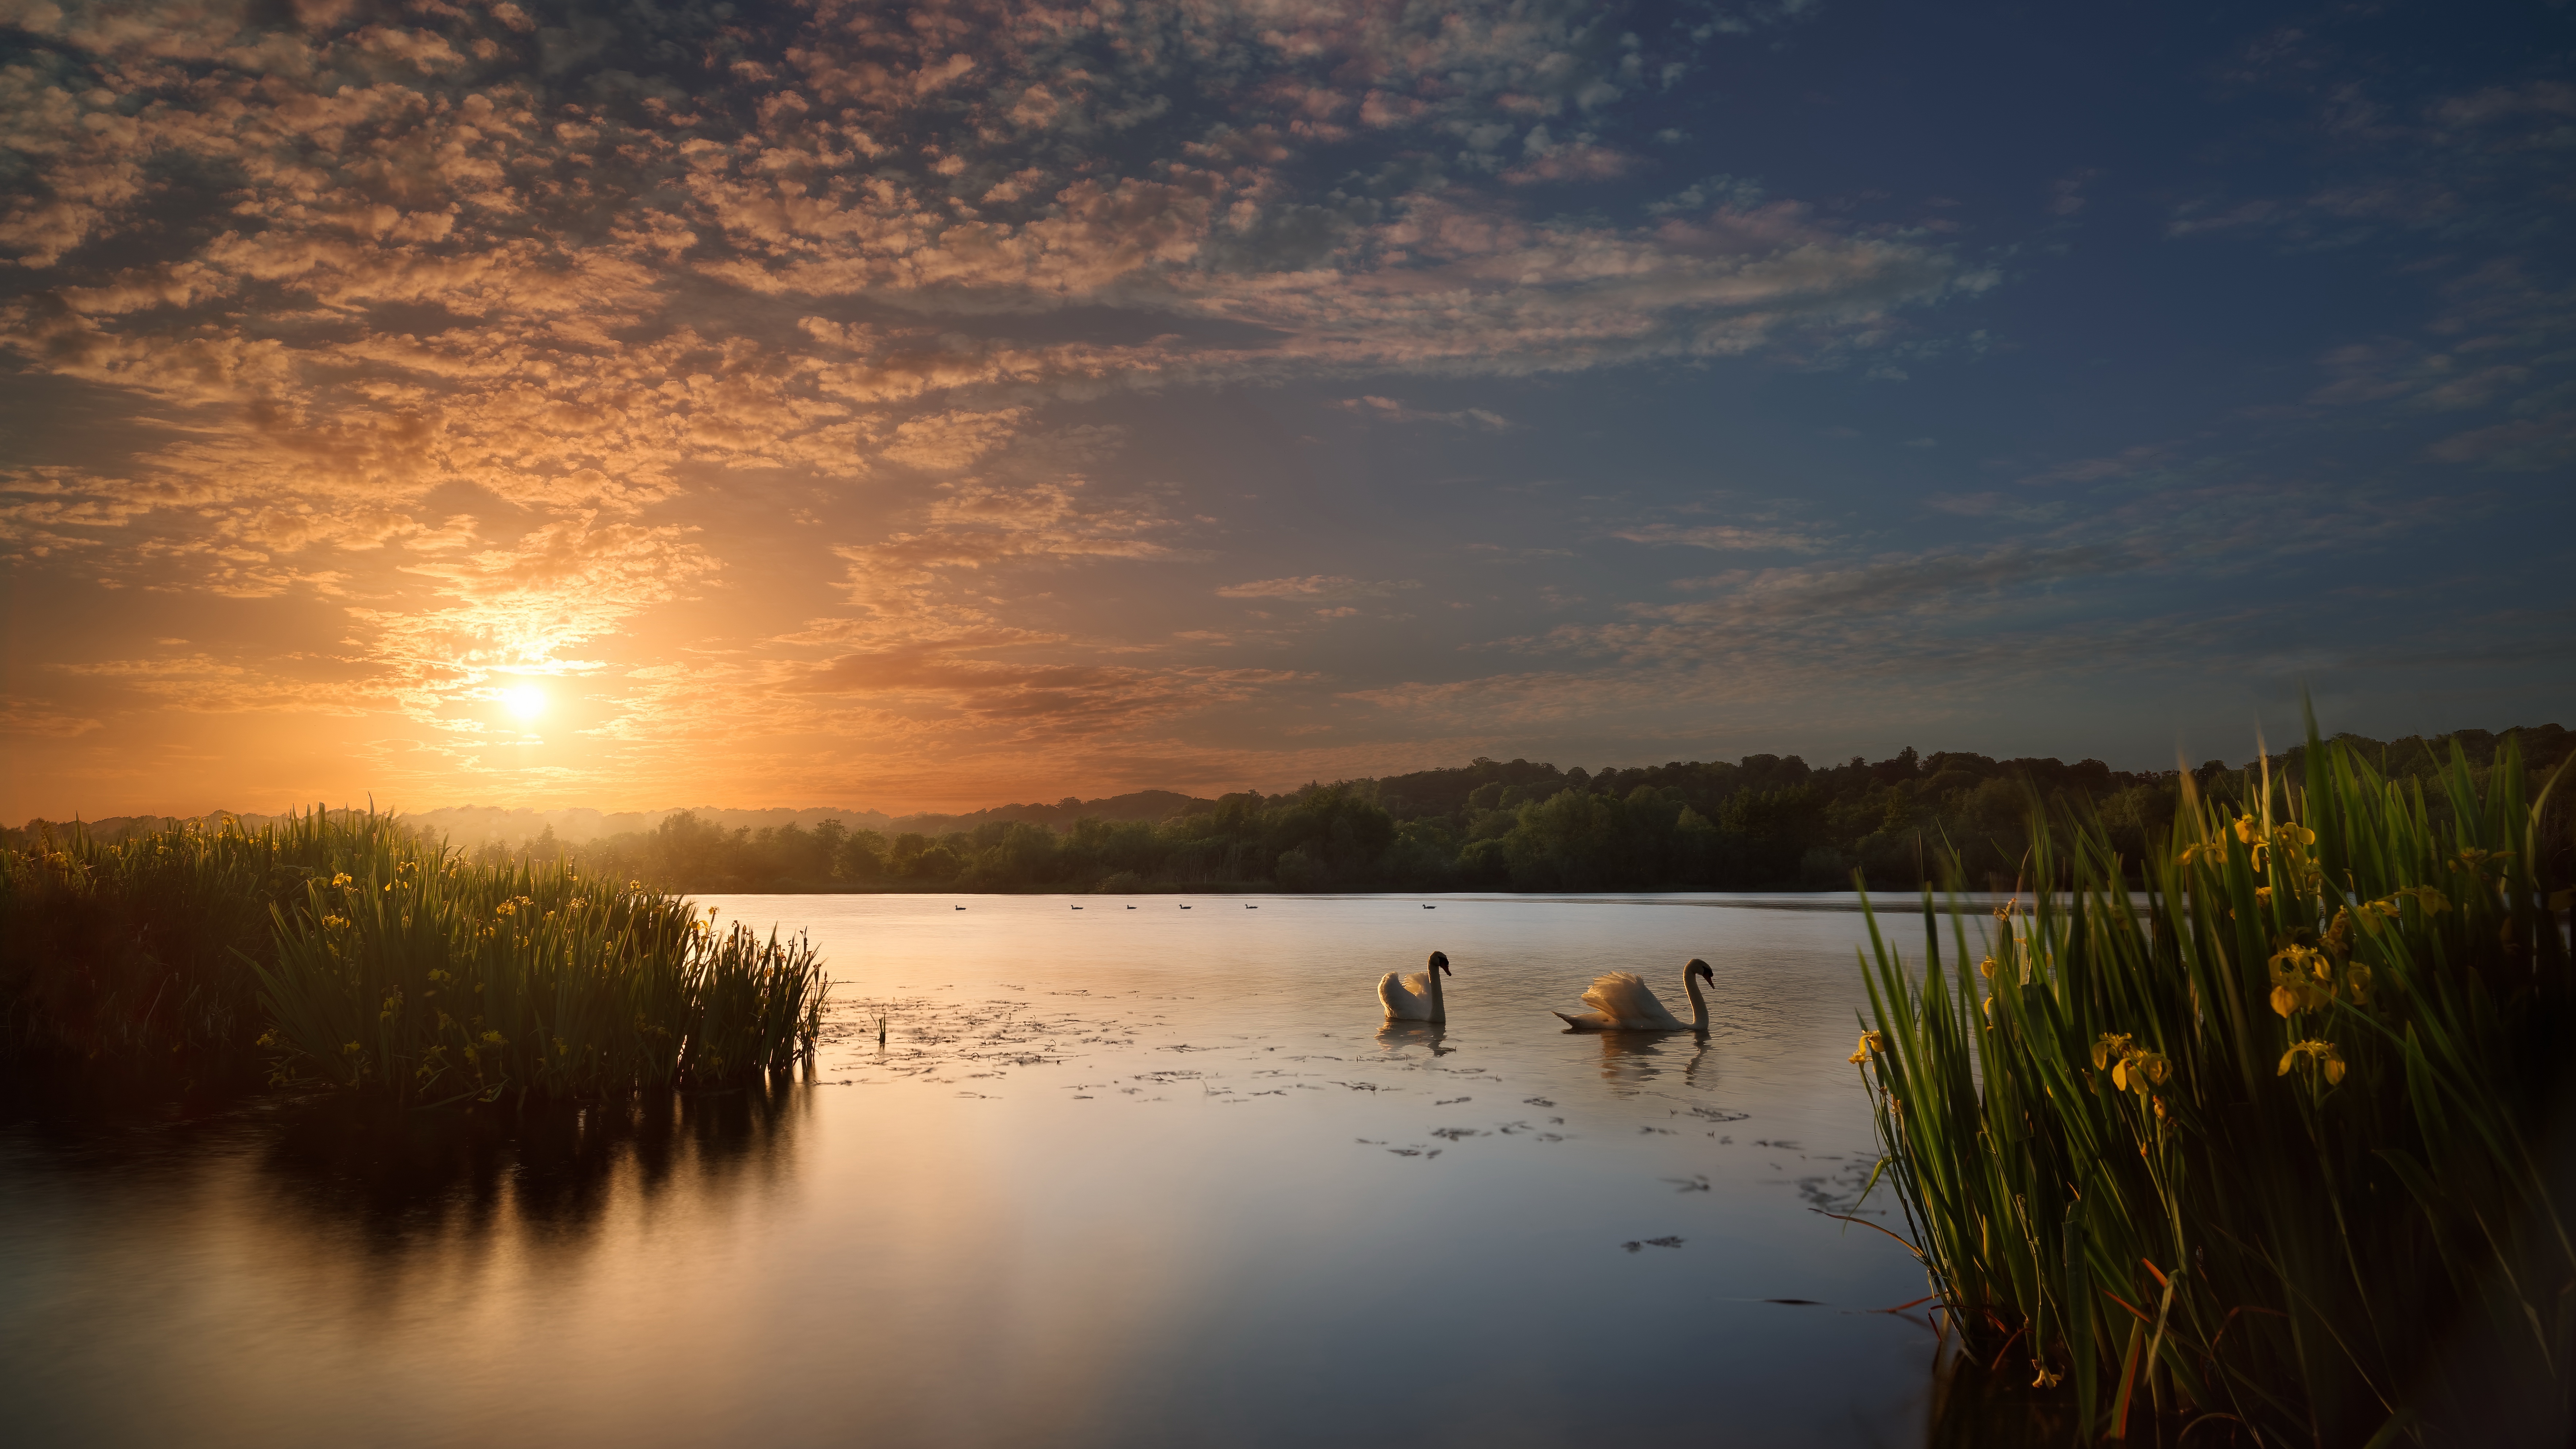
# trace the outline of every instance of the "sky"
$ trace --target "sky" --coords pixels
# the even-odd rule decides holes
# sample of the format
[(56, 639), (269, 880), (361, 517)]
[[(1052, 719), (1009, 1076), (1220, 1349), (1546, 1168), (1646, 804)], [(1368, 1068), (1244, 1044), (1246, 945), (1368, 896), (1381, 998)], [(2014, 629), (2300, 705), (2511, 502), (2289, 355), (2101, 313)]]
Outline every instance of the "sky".
[(1444, 3), (706, 3), (0, 0), (0, 568), (6, 568), (0, 819), (331, 803), (955, 808), (1153, 787), (1208, 793), (1516, 757), (1592, 767), (1794, 752), (1816, 762), (1913, 746), (2165, 768), (2296, 736), (2303, 690), (2327, 727), (2383, 736), (2576, 717), (2576, 5), (2387, 3), (2320, 6)]

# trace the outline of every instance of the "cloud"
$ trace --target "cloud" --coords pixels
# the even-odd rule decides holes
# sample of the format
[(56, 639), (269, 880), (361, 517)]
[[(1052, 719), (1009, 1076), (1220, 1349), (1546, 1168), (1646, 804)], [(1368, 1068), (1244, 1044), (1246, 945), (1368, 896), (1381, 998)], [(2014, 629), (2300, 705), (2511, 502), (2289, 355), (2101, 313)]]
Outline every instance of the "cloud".
[[(1622, 177), (1643, 165), (1640, 158), (1621, 151), (1584, 142), (1533, 147), (1526, 161), (1502, 171), (1499, 179), (1512, 185), (1613, 180)], [(1534, 138), (1544, 131), (1533, 131)]]
[(1222, 587), (1216, 591), (1218, 596), (1228, 598), (1270, 598), (1324, 602), (1384, 598), (1402, 591), (1422, 587), (1418, 580), (1370, 581), (1335, 575), (1308, 575), (1255, 581)]
[(453, 710), (499, 672), (577, 672), (595, 667), (577, 651), (622, 629), (647, 608), (684, 598), (721, 566), (687, 527), (604, 521), (594, 517), (562, 519), (530, 530), (510, 544), (463, 554), (443, 554), (406, 563), (402, 571), (431, 583), (430, 595), (403, 608), (359, 603), (347, 611), (364, 632), (374, 666), (371, 677), (415, 720), (441, 728), (456, 727)]
[(2104, 174), (2099, 168), (2084, 167), (2076, 169), (2052, 181), (2050, 185), (2051, 198), (2046, 209), (2051, 215), (2062, 217), (2071, 216), (2082, 210), (2086, 203), (2085, 188)]
[(342, 670), (315, 670), (312, 662), (270, 658), (225, 658), (204, 652), (153, 658), (106, 660), (54, 665), (59, 673), (106, 685), (151, 707), (203, 714), (273, 711), (356, 717), (393, 704), (389, 691), (347, 678)]
[(1693, 623), (1724, 623), (1770, 618), (1810, 621), (1833, 617), (1882, 616), (1891, 612), (1949, 614), (2014, 590), (2075, 577), (2097, 578), (2112, 570), (2137, 567), (2140, 561), (2098, 546), (2039, 548), (2015, 545), (1997, 548), (1887, 555), (1861, 564), (1735, 571), (1680, 585), (1713, 596), (1710, 602), (1639, 607), (1639, 616)]
[(2134, 445), (2113, 455), (2074, 460), (2023, 476), (2018, 481), (2027, 486), (2041, 486), (2058, 483), (2094, 483), (2130, 477), (2159, 465), (2170, 451), (2161, 445)]
[(2431, 445), (2426, 451), (2429, 456), (2444, 462), (2475, 463), (2506, 471), (2543, 472), (2576, 464), (2576, 400), (2565, 396), (2571, 389), (2561, 389), (2556, 407), (2535, 407), (2525, 416), (2452, 435)]
[(1449, 412), (1418, 410), (1383, 396), (1367, 395), (1361, 397), (1333, 401), (1332, 406), (1372, 420), (1391, 423), (1433, 423), (1481, 431), (1507, 431), (1514, 426), (1508, 418), (1485, 408), (1470, 408)]
[(778, 687), (790, 693), (890, 696), (951, 711), (976, 725), (997, 728), (1016, 741), (1090, 735), (1142, 726), (1217, 704), (1253, 698), (1265, 688), (1301, 679), (1295, 671), (1198, 667), (1170, 669), (1094, 664), (1048, 664), (978, 656), (976, 641), (964, 638), (841, 655), (814, 666), (782, 674)]
[(1721, 551), (1777, 551), (1814, 554), (1822, 549), (1824, 543), (1813, 535), (1792, 530), (1721, 525), (1698, 525), (1648, 524), (1613, 530), (1610, 536), (1626, 541), (1659, 546), (1682, 546)]
[(64, 712), (24, 698), (0, 700), (0, 734), (66, 739), (76, 738), (102, 727), (98, 718)]
[[(848, 703), (848, 749), (979, 751), (1039, 737), (1138, 751), (1152, 732), (1306, 677), (1169, 667), (1053, 596), (1072, 573), (1194, 560), (1225, 525), (1180, 503), (1099, 407), (1121, 395), (1303, 382), (1329, 387), (1356, 417), (1498, 434), (1516, 425), (1493, 407), (1411, 407), (1415, 380), (1526, 377), (1759, 354), (1793, 367), (1850, 367), (1905, 347), (1930, 312), (1999, 278), (1936, 229), (1865, 225), (1738, 182), (1702, 184), (1642, 211), (1620, 201), (1651, 143), (1634, 103), (1678, 85), (1735, 36), (1797, 20), (1795, 5), (1679, 31), (1571, 0), (1478, 0), (1438, 9), (1188, 1), (1073, 10), (935, 0), (905, 12), (834, 0), (757, 19), (687, 3), (605, 19), (512, 5), (157, 10), (75, 0), (16, 12), (39, 43), (0, 63), (0, 346), (23, 377), (98, 399), (133, 425), (83, 438), (85, 463), (0, 476), (0, 549), (50, 580), (192, 602), (265, 599), (293, 649), (117, 648), (60, 678), (143, 707), (358, 717), (386, 780), (685, 780), (713, 743), (813, 730), (816, 700)], [(476, 704), (503, 670), (584, 680), (583, 761), (518, 775)], [(1299, 624), (1375, 607), (1420, 584), (1320, 574), (1231, 585), (1220, 597), (1294, 603)], [(1730, 548), (1705, 530), (1652, 541)]]
[(1030, 410), (1018, 408), (982, 413), (954, 410), (912, 419), (897, 426), (879, 455), (887, 459), (935, 471), (959, 471), (1010, 441)]
[(831, 551), (847, 564), (841, 590), (861, 614), (814, 637), (889, 640), (990, 624), (998, 620), (997, 572), (1057, 569), (1070, 565), (1178, 559), (1187, 553), (1170, 540), (1181, 528), (1151, 495), (1096, 499), (1080, 475), (1061, 474), (1025, 481), (969, 478), (939, 485), (917, 516), (873, 543), (837, 545)]

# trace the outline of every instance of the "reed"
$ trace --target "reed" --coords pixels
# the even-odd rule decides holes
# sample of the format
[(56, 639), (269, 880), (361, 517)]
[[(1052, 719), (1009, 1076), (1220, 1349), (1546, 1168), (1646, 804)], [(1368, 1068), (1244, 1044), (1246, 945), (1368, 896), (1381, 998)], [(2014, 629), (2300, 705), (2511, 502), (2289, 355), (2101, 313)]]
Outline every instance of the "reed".
[(308, 879), (354, 868), (365, 860), (418, 854), (428, 848), (383, 814), (316, 810), (251, 830), (228, 817), (153, 832), (125, 841), (100, 842), (78, 827), (43, 833), (30, 849), (0, 851), (0, 1050), (13, 1062), (47, 1070), (88, 1063), (185, 1088), (255, 1074), (259, 1013), (255, 979), (243, 962), (272, 953), (271, 907), (301, 891)]
[(382, 1092), (408, 1102), (493, 1101), (508, 1093), (587, 1098), (643, 1088), (729, 1084), (787, 1069), (813, 1046), (828, 984), (804, 938), (760, 937), (743, 925), (720, 931), (674, 895), (581, 877), (561, 865), (476, 868), (442, 860), (385, 859), (378, 869), (310, 882), (301, 901), (275, 912), (276, 960), (257, 970), (279, 1079)]
[(261, 831), (176, 829), (108, 845), (77, 838), (56, 849), (0, 855), (0, 914), (13, 929), (6, 984), (12, 1042), (114, 1068), (174, 1059), (212, 1072), (252, 1056), (266, 1059), (274, 1082), (351, 1089), (415, 1106), (526, 1095), (590, 1098), (638, 1089), (727, 1084), (786, 1069), (812, 1051), (828, 986), (810, 942), (717, 927), (670, 893), (582, 877), (563, 865), (474, 866), (377, 814), (315, 811)]
[(2034, 809), (2025, 888), (1972, 946), (1955, 899), (1946, 933), (1927, 889), (1922, 959), (1908, 962), (1873, 914), (1865, 1035), (1852, 1056), (1873, 1099), (1883, 1162), (1962, 1353), (1986, 1372), (2008, 1365), (2072, 1405), (2080, 1437), (2123, 1437), (2149, 1420), (2218, 1421), (2268, 1442), (2385, 1443), (2509, 1415), (2565, 1424), (2576, 1352), (2576, 1258), (2565, 1213), (2565, 1105), (2572, 980), (2535, 807), (2510, 745), (2482, 780), (2456, 747), (2430, 798), (2419, 780), (2391, 782), (2311, 729), (2303, 787), (2257, 772), (2242, 812), (2188, 794), (2168, 840), (2144, 862), (2122, 861), (2101, 823), (2078, 809)]

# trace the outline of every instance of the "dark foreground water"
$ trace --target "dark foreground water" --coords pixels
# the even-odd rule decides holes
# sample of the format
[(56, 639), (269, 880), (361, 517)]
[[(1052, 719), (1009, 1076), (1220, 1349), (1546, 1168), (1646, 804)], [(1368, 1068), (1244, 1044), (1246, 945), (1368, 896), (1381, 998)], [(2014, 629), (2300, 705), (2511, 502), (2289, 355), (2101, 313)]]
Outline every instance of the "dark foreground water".
[[(1868, 1445), (1921, 1441), (1935, 1339), (1923, 1315), (1871, 1312), (1921, 1297), (1924, 1278), (1896, 1241), (1817, 1213), (1850, 1210), (1874, 1158), (1866, 1103), (1849, 1066), (1864, 920), (1833, 897), (1422, 901), (1423, 898), (711, 897), (729, 918), (810, 928), (835, 977), (833, 1026), (812, 1084), (472, 1125), (441, 1115), (383, 1129), (309, 1102), (260, 1102), (208, 1119), (107, 1127), (21, 1119), (0, 1128), (0, 1393), (11, 1443), (200, 1445), (709, 1444), (925, 1446), (1576, 1445), (1634, 1437), (1686, 1443)], [(1710, 1040), (1571, 1035), (1554, 1018), (1600, 970), (1637, 969), (1685, 1016), (1679, 969), (1694, 954), (1716, 967)], [(1448, 1028), (1382, 1028), (1374, 982), (1440, 948), (1452, 958)], [(1900, 1227), (1883, 1186), (1861, 1212)]]

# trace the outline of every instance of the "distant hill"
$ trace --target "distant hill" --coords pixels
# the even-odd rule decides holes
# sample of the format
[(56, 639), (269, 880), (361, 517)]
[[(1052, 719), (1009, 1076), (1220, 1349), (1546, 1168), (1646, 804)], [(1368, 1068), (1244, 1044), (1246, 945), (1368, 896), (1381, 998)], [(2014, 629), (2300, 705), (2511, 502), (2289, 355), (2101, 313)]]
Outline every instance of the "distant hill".
[[(1081, 819), (1158, 824), (1216, 811), (1223, 802), (1167, 790), (1145, 790), (1104, 797), (1000, 805), (972, 812), (894, 814), (852, 807), (742, 809), (702, 806), (619, 812), (582, 808), (538, 810), (466, 805), (403, 813), (403, 818), (463, 849), (523, 848), (549, 830), (564, 847), (654, 832), (668, 818), (689, 813), (698, 828), (755, 834), (839, 823), (846, 830), (942, 837), (991, 825), (1026, 821), (1065, 834)], [(1505, 763), (1481, 757), (1468, 764), (1344, 782), (1397, 821), (1448, 818), (1462, 824), (1474, 811), (1511, 808), (1568, 789), (1623, 795), (1642, 786), (1718, 792), (1784, 789), (1862, 764), (1811, 766), (1800, 757), (1760, 754), (1734, 762), (1682, 762), (1588, 771), (1517, 759)], [(1924, 792), (1937, 795), (1999, 777), (2023, 778), (2046, 789), (2073, 788), (2090, 793), (2171, 775), (2116, 772), (2095, 760), (2066, 764), (2054, 758), (1995, 759), (1956, 751), (1920, 755), (1909, 749), (1862, 772), (1888, 782), (1918, 779)], [(2468, 728), (2451, 734), (2380, 742), (2349, 734), (2340, 737), (2394, 774), (2423, 773), (2455, 742), (2481, 767), (2492, 759), (2502, 734)], [(2527, 766), (2546, 771), (2576, 748), (2576, 738), (2555, 723), (2515, 728)], [(178, 823), (178, 816), (110, 816), (83, 822), (92, 835), (109, 840)], [(2303, 746), (2272, 757), (2283, 778), (2295, 782), (2304, 771)], [(0, 828), (0, 844), (23, 845), (48, 823), (33, 819), (19, 829)], [(1223, 797), (1255, 807), (1287, 798), (1255, 792)], [(218, 812), (256, 827), (276, 817), (257, 813)], [(2228, 767), (2211, 760), (2193, 773), (2205, 775)]]

